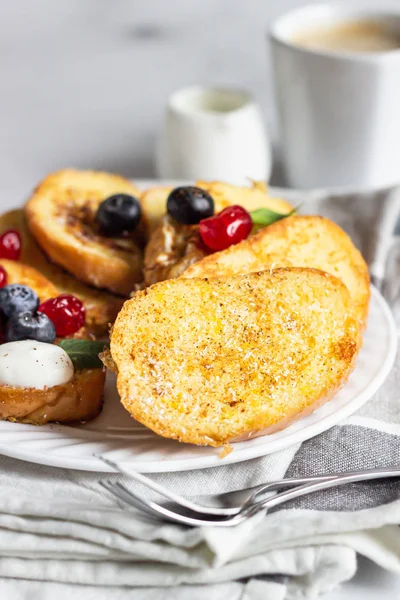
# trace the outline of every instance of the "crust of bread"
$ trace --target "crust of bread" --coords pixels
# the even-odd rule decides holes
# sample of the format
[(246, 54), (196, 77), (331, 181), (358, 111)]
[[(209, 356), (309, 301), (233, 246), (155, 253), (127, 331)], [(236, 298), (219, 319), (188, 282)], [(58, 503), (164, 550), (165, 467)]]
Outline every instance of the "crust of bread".
[(111, 354), (118, 372), (117, 384), (122, 403), (133, 417), (160, 435), (199, 445), (221, 446), (239, 438), (263, 434), (281, 428), (330, 399), (349, 377), (361, 344), (361, 326), (354, 317), (348, 290), (339, 279), (321, 271), (307, 268), (289, 268), (218, 279), (176, 279), (158, 283), (138, 293), (125, 304), (114, 325), (111, 338)]
[(68, 383), (43, 390), (27, 388), (18, 388), (4, 385), (0, 385), (0, 419), (37, 425), (42, 425), (48, 422), (62, 422), (87, 421), (96, 417), (102, 409), (105, 378), (105, 373), (103, 369), (76, 371), (74, 378)]
[[(261, 208), (269, 208), (274, 211), (286, 214), (292, 210), (293, 206), (283, 199), (271, 197), (265, 185), (254, 181), (250, 187), (242, 187), (215, 181), (211, 182), (201, 181), (197, 181), (195, 185), (209, 192), (214, 200), (216, 213), (231, 205), (239, 204), (249, 211)], [(170, 186), (157, 186), (149, 189), (142, 193), (141, 198), (142, 209), (148, 225), (149, 233), (151, 233), (160, 225), (161, 221), (166, 213), (166, 207), (168, 195), (174, 188)]]
[[(108, 332), (109, 324), (113, 323), (123, 303), (123, 299), (106, 292), (97, 290), (79, 281), (58, 266), (49, 261), (28, 230), (23, 210), (17, 209), (0, 215), (0, 233), (10, 229), (15, 229), (20, 233), (22, 240), (21, 262), (39, 272), (57, 291), (54, 295), (65, 293), (71, 294), (81, 299), (85, 306), (86, 312), (86, 326), (88, 331), (96, 336), (102, 336)], [(15, 269), (10, 271), (12, 279), (17, 276), (18, 263), (13, 262)]]
[(318, 216), (293, 216), (272, 224), (246, 240), (223, 251), (211, 254), (189, 267), (183, 274), (184, 278), (197, 278), (224, 277), (280, 267), (309, 267), (319, 269), (340, 278), (349, 290), (356, 315), (365, 326), (367, 316), (370, 296), (370, 284), (368, 268), (361, 254), (356, 248), (347, 234), (337, 225), (328, 219)]
[(80, 280), (101, 289), (106, 289), (118, 294), (127, 295), (142, 278), (142, 251), (136, 234), (137, 241), (132, 238), (106, 238), (100, 235), (96, 229), (94, 219), (99, 204), (108, 197), (117, 193), (126, 193), (137, 197), (141, 194), (138, 189), (121, 176), (101, 172), (66, 169), (48, 176), (38, 185), (25, 207), (28, 225), (36, 240), (52, 261), (60, 265)]
[(50, 298), (56, 297), (59, 293), (58, 289), (43, 275), (34, 268), (19, 261), (0, 259), (0, 264), (5, 270), (7, 274), (7, 283), (10, 284), (17, 284), (16, 283), (28, 286), (34, 290), (39, 297), (40, 301), (42, 302)]
[(142, 192), (140, 199), (143, 213), (146, 215), (146, 220), (148, 225), (149, 235), (158, 227), (166, 213), (166, 207), (168, 195), (174, 188), (171, 186), (155, 186)]
[(249, 212), (261, 208), (266, 208), (282, 214), (286, 214), (292, 210), (293, 206), (287, 201), (283, 199), (271, 196), (266, 185), (262, 182), (252, 181), (250, 186), (237, 186), (230, 184), (217, 181), (205, 182), (207, 181), (198, 180), (195, 185), (207, 191), (208, 191), (215, 201), (216, 213), (231, 205), (240, 205)]

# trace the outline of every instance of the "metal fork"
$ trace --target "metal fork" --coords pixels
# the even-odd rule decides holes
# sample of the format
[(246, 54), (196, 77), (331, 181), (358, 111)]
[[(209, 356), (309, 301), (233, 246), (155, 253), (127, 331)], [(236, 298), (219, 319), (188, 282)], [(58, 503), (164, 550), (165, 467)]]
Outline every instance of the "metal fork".
[(223, 516), (231, 516), (237, 514), (242, 508), (244, 504), (253, 503), (260, 500), (267, 494), (283, 488), (289, 488), (303, 484), (316, 482), (335, 478), (341, 474), (322, 475), (298, 478), (288, 478), (262, 484), (243, 490), (227, 492), (214, 496), (218, 503), (223, 505), (222, 507), (201, 505), (199, 503), (192, 501), (162, 485), (157, 483), (150, 478), (141, 473), (129, 470), (122, 465), (115, 462), (101, 455), (96, 457), (117, 471), (126, 476), (137, 481), (152, 490), (164, 496), (179, 506), (199, 514)]
[[(391, 477), (400, 477), (400, 467), (388, 467), (334, 475), (318, 476), (310, 484), (310, 478), (302, 478), (294, 480), (284, 480), (266, 485), (270, 492), (272, 485), (279, 489), (290, 483), (295, 486), (272, 497), (265, 498), (257, 501), (258, 487), (240, 507), (235, 507), (235, 511), (228, 514), (215, 513), (215, 509), (210, 509), (214, 512), (205, 513), (203, 508), (210, 508), (200, 506), (201, 511), (192, 508), (199, 506), (186, 499), (182, 502), (176, 502), (176, 498), (182, 498), (169, 491), (164, 495), (170, 498), (174, 496), (175, 506), (166, 506), (138, 496), (119, 482), (104, 481), (100, 482), (107, 490), (124, 502), (160, 519), (171, 521), (190, 526), (209, 526), (230, 527), (243, 522), (259, 512), (282, 504), (290, 500), (314, 492), (349, 483)], [(153, 488), (166, 489), (150, 480)]]

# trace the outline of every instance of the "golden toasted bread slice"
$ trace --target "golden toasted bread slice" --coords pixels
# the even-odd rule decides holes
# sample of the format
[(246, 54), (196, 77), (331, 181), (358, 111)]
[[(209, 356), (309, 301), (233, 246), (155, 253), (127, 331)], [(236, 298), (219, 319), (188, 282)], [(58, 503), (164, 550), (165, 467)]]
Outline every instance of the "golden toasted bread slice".
[(223, 251), (212, 254), (189, 267), (182, 276), (186, 278), (193, 277), (197, 278), (222, 277), (259, 271), (265, 269), (296, 266), (316, 268), (339, 277), (348, 288), (357, 317), (364, 323), (367, 317), (370, 293), (368, 268), (362, 256), (346, 233), (337, 225), (328, 219), (317, 216), (293, 216), (272, 224), (246, 240)]
[[(237, 204), (249, 211), (255, 210), (261, 208), (267, 208), (283, 214), (286, 214), (292, 210), (293, 206), (283, 199), (271, 197), (265, 185), (257, 182), (253, 182), (252, 187), (242, 187), (216, 181), (212, 182), (197, 181), (195, 185), (209, 192), (214, 199), (215, 207), (215, 213), (219, 212), (228, 206)], [(142, 193), (141, 199), (142, 209), (147, 221), (150, 233), (154, 231), (160, 224), (163, 217), (166, 213), (166, 207), (168, 195), (174, 188), (170, 186), (160, 186), (151, 188)]]
[(88, 370), (77, 371), (73, 379), (67, 383), (42, 390), (28, 388), (24, 389), (0, 384), (0, 420), (6, 420), (39, 425), (55, 421), (59, 422), (86, 421), (94, 418), (101, 412), (105, 379), (105, 373), (101, 368)]
[(135, 233), (136, 241), (133, 236), (113, 238), (105, 237), (100, 234), (96, 225), (95, 217), (98, 207), (103, 200), (117, 193), (125, 193), (136, 197), (141, 194), (129, 181), (120, 176), (100, 172), (66, 169), (45, 177), (26, 204), (26, 213), (28, 225), (36, 240), (52, 261), (63, 267), (78, 279), (99, 288), (103, 288), (122, 295), (128, 295), (136, 283), (142, 280), (142, 255), (140, 233)]
[[(123, 299), (108, 293), (94, 289), (77, 280), (55, 264), (50, 262), (39, 247), (28, 229), (23, 211), (18, 209), (6, 213), (0, 216), (0, 234), (9, 229), (15, 229), (21, 234), (22, 244), (21, 262), (38, 271), (58, 290), (55, 296), (61, 293), (67, 293), (79, 297), (84, 304), (86, 311), (86, 328), (94, 334), (101, 336), (108, 332), (109, 323), (113, 323), (123, 303)], [(14, 281), (14, 277), (18, 277), (18, 263), (14, 263), (15, 270), (11, 271), (12, 282), (23, 283), (23, 281)]]
[(7, 284), (13, 284), (17, 283), (26, 285), (33, 289), (39, 297), (40, 301), (42, 302), (50, 298), (56, 297), (59, 293), (58, 289), (45, 277), (37, 270), (19, 261), (0, 259), (0, 266), (3, 267), (7, 274)]
[(118, 371), (117, 386), (123, 404), (133, 417), (160, 435), (195, 444), (217, 446), (241, 438), (268, 433), (280, 429), (330, 399), (346, 380), (353, 367), (360, 345), (360, 324), (353, 318), (348, 290), (339, 279), (315, 269), (291, 268), (220, 279), (173, 279), (156, 284), (138, 293), (124, 304), (112, 331), (111, 342), (112, 358)]

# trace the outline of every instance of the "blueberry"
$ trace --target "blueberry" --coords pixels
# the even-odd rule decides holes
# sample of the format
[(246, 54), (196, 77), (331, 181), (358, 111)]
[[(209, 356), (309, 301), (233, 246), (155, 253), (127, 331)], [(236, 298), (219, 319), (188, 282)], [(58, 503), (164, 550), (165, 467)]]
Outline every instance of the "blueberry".
[(200, 221), (213, 215), (214, 213), (214, 201), (210, 194), (203, 189), (192, 186), (174, 188), (170, 194), (167, 201), (167, 211), (172, 218), (181, 223), (191, 225), (199, 223)]
[(53, 343), (56, 338), (56, 331), (53, 322), (43, 313), (38, 312), (34, 314), (27, 311), (26, 312), (16, 313), (11, 316), (6, 324), (4, 332), (4, 340), (7, 342), (30, 339), (42, 342)]
[(36, 293), (32, 289), (27, 286), (19, 284), (10, 284), (0, 289), (0, 310), (6, 318), (10, 318), (13, 314), (27, 311), (32, 312), (36, 311), (39, 304), (39, 299)]
[(139, 201), (134, 197), (127, 194), (116, 194), (106, 199), (99, 205), (96, 216), (96, 221), (102, 234), (108, 236), (115, 236), (119, 235), (124, 231), (133, 231), (138, 226), (141, 216), (141, 207)]

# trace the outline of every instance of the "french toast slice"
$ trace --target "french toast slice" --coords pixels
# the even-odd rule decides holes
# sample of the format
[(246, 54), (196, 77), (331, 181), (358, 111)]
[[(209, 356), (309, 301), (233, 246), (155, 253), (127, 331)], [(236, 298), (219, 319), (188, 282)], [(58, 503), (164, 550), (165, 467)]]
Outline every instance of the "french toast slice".
[(133, 288), (142, 278), (143, 252), (141, 246), (144, 234), (143, 227), (130, 236), (106, 237), (101, 235), (95, 221), (96, 212), (101, 202), (114, 194), (123, 193), (137, 197), (141, 194), (138, 189), (121, 176), (101, 172), (66, 169), (47, 176), (37, 187), (26, 205), (25, 209), (28, 225), (36, 240), (51, 260), (85, 283), (123, 295), (128, 295)]
[(25, 285), (33, 289), (38, 296), (41, 302), (59, 295), (59, 291), (50, 281), (34, 268), (19, 261), (3, 259), (0, 259), (0, 266), (2, 266), (7, 273), (7, 284), (20, 284)]
[(318, 216), (299, 216), (286, 218), (267, 227), (247, 239), (225, 250), (211, 254), (189, 267), (183, 274), (184, 278), (198, 278), (223, 277), (254, 272), (266, 269), (274, 269), (280, 267), (309, 267), (322, 270), (341, 279), (349, 291), (356, 315), (364, 325), (367, 317), (370, 294), (370, 285), (368, 268), (361, 254), (356, 248), (347, 234), (337, 225), (328, 219)]
[(348, 378), (361, 344), (360, 324), (353, 318), (349, 292), (339, 279), (321, 271), (305, 268), (290, 268), (219, 279), (173, 279), (156, 284), (140, 292), (126, 302), (118, 316), (111, 335), (111, 353), (117, 372), (117, 385), (122, 403), (132, 416), (161, 436), (199, 445), (220, 446), (236, 440), (264, 434), (280, 429), (329, 400)]
[[(98, 415), (102, 408), (105, 379), (105, 373), (102, 368), (77, 370), (72, 380), (67, 383), (42, 390), (38, 389), (14, 387), (7, 385), (0, 385), (0, 420), (5, 420), (40, 425), (52, 421), (63, 422), (91, 420)], [(60, 292), (44, 275), (32, 267), (19, 261), (0, 259), (0, 264), (6, 270), (8, 283), (19, 283), (28, 286), (34, 290), (41, 301), (57, 296)], [(86, 328), (82, 328), (72, 337), (83, 339), (91, 337)]]
[[(86, 311), (86, 329), (95, 335), (102, 336), (108, 332), (109, 324), (113, 323), (123, 303), (123, 299), (106, 292), (90, 287), (79, 281), (55, 264), (49, 261), (34, 239), (27, 226), (25, 215), (22, 209), (16, 209), (0, 215), (0, 234), (9, 229), (14, 229), (18, 231), (21, 237), (22, 243), (21, 262), (41, 273), (57, 291), (54, 296), (64, 293), (72, 294), (77, 297), (84, 303)], [(25, 283), (13, 279), (12, 283)], [(17, 271), (11, 271), (11, 276), (14, 277), (13, 272), (17, 275)], [(18, 263), (14, 263), (14, 268), (18, 269)]]
[[(249, 211), (255, 210), (261, 208), (268, 208), (282, 214), (288, 214), (294, 207), (285, 200), (273, 197), (269, 195), (267, 187), (262, 182), (252, 182), (252, 187), (238, 186), (216, 181), (209, 182), (203, 181), (197, 181), (195, 185), (209, 192), (214, 200), (216, 214), (228, 206), (237, 204)], [(160, 224), (166, 212), (167, 199), (170, 193), (174, 188), (171, 186), (157, 186), (149, 189), (143, 192), (141, 196), (142, 209), (145, 216), (147, 225), (151, 234)]]
[(87, 369), (76, 372), (72, 380), (66, 384), (54, 386), (43, 390), (28, 388), (19, 388), (0, 384), (0, 420), (6, 420), (37, 425), (42, 425), (48, 422), (62, 422), (87, 421), (96, 417), (102, 409), (105, 378), (105, 373), (102, 368), (96, 369)]

